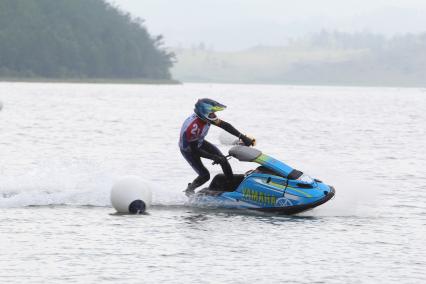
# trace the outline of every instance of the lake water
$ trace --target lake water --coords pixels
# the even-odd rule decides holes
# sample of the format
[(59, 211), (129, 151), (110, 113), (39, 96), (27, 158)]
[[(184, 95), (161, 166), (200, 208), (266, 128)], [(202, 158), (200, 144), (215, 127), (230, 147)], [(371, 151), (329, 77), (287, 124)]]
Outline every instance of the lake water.
[[(249, 283), (425, 283), (426, 277), (426, 89), (400, 88), (318, 87), (252, 85), (188, 84), (173, 86), (19, 83), (0, 83), (0, 100), (4, 105), (0, 115), (0, 283)], [(229, 106), (220, 116), (241, 131), (258, 138), (258, 149), (334, 186), (337, 192), (333, 200), (311, 211), (292, 217), (230, 211), (196, 209), (185, 206), (186, 196), (181, 192), (196, 175), (180, 155), (177, 144), (181, 123), (192, 111), (194, 102), (201, 97), (211, 97)], [(146, 216), (116, 216), (109, 203), (109, 191), (114, 182), (123, 175), (139, 175), (152, 186), (154, 206)], [(228, 147), (221, 144), (222, 130), (212, 128), (207, 139), (226, 152)], [(231, 162), (235, 172), (242, 172), (252, 168), (254, 164)], [(212, 174), (220, 172), (219, 168), (206, 163)]]

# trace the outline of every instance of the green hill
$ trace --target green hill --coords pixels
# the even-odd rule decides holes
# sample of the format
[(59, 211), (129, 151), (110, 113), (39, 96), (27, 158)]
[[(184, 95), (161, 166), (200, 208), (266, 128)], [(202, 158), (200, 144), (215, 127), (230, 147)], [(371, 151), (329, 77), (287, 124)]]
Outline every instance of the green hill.
[(102, 0), (0, 0), (0, 77), (17, 78), (87, 79), (85, 78), (169, 80), (171, 76), (169, 70), (172, 66), (173, 55), (162, 48), (162, 36), (153, 37), (148, 33), (141, 20), (133, 18)]
[(279, 47), (271, 47), (261, 46), (245, 50), (233, 52), (221, 52), (203, 48), (183, 49), (175, 49), (177, 63), (172, 70), (175, 77), (179, 80), (187, 82), (263, 83), (282, 84), (351, 85), (408, 86), (426, 87), (426, 34), (409, 34), (396, 36), (389, 38), (379, 35), (367, 33), (357, 33), (353, 34), (334, 32), (323, 32), (303, 39), (290, 41), (287, 45)]

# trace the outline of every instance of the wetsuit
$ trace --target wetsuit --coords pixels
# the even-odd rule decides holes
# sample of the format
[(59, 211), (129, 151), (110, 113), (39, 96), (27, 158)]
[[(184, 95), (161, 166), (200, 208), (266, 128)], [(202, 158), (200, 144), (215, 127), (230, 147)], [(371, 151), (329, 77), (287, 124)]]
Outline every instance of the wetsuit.
[[(221, 165), (223, 171), (228, 180), (232, 182), (233, 176), (232, 169), (227, 159), (216, 146), (205, 140), (207, 134), (211, 124), (201, 119), (195, 114), (193, 114), (185, 120), (181, 129), (179, 145), (181, 152), (184, 157), (195, 171), (197, 172), (198, 176), (188, 187), (190, 191), (202, 185), (210, 179), (210, 173), (202, 163), (201, 158), (206, 158), (212, 160)], [(242, 137), (243, 135), (230, 124), (224, 121), (218, 120), (212, 123), (237, 137)]]

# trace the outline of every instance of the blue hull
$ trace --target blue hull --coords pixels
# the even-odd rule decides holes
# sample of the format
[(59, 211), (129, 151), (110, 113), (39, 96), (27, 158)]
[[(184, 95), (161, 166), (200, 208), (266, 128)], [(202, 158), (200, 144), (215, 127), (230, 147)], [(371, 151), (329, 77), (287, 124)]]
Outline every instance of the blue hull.
[(228, 192), (220, 191), (208, 188), (202, 190), (189, 199), (189, 203), (193, 206), (200, 207), (227, 208), (228, 209), (247, 209), (288, 215), (300, 213), (312, 209), (325, 203), (334, 197), (335, 193), (335, 189), (331, 186), (316, 182), (317, 186), (309, 190), (312, 191), (317, 191), (315, 195), (307, 193), (299, 188), (287, 188), (286, 190), (279, 188), (275, 188), (264, 185), (253, 186), (250, 181), (245, 181), (240, 185), (236, 191)]
[[(313, 179), (299, 171), (292, 168), (284, 163), (264, 154), (257, 150), (244, 148), (237, 146), (234, 151), (234, 155), (241, 161), (248, 161), (255, 162), (262, 165), (256, 169), (249, 172), (245, 175), (235, 175), (232, 183), (227, 182), (224, 175), (217, 175), (208, 187), (201, 190), (189, 199), (189, 203), (194, 206), (203, 207), (211, 207), (233, 209), (248, 209), (281, 214), (294, 214), (309, 210), (323, 204), (333, 198), (335, 194), (334, 188), (316, 179)], [(231, 148), (230, 155), (233, 153)]]

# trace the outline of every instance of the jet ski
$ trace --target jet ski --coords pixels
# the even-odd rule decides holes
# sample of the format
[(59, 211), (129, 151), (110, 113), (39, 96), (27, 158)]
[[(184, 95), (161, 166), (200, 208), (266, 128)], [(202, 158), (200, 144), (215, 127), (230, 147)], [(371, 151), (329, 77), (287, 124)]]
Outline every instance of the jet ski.
[(253, 162), (259, 164), (257, 168), (249, 171), (244, 174), (234, 174), (233, 181), (227, 181), (226, 177), (222, 174), (216, 175), (208, 187), (201, 190), (189, 197), (189, 205), (199, 207), (210, 207), (232, 209), (248, 209), (287, 215), (295, 214), (312, 209), (323, 204), (332, 199), (335, 194), (335, 190), (333, 186), (328, 185), (301, 172), (274, 158), (263, 153), (259, 150), (245, 146), (238, 145), (230, 148), (228, 157), (232, 157), (237, 159), (242, 162)]

